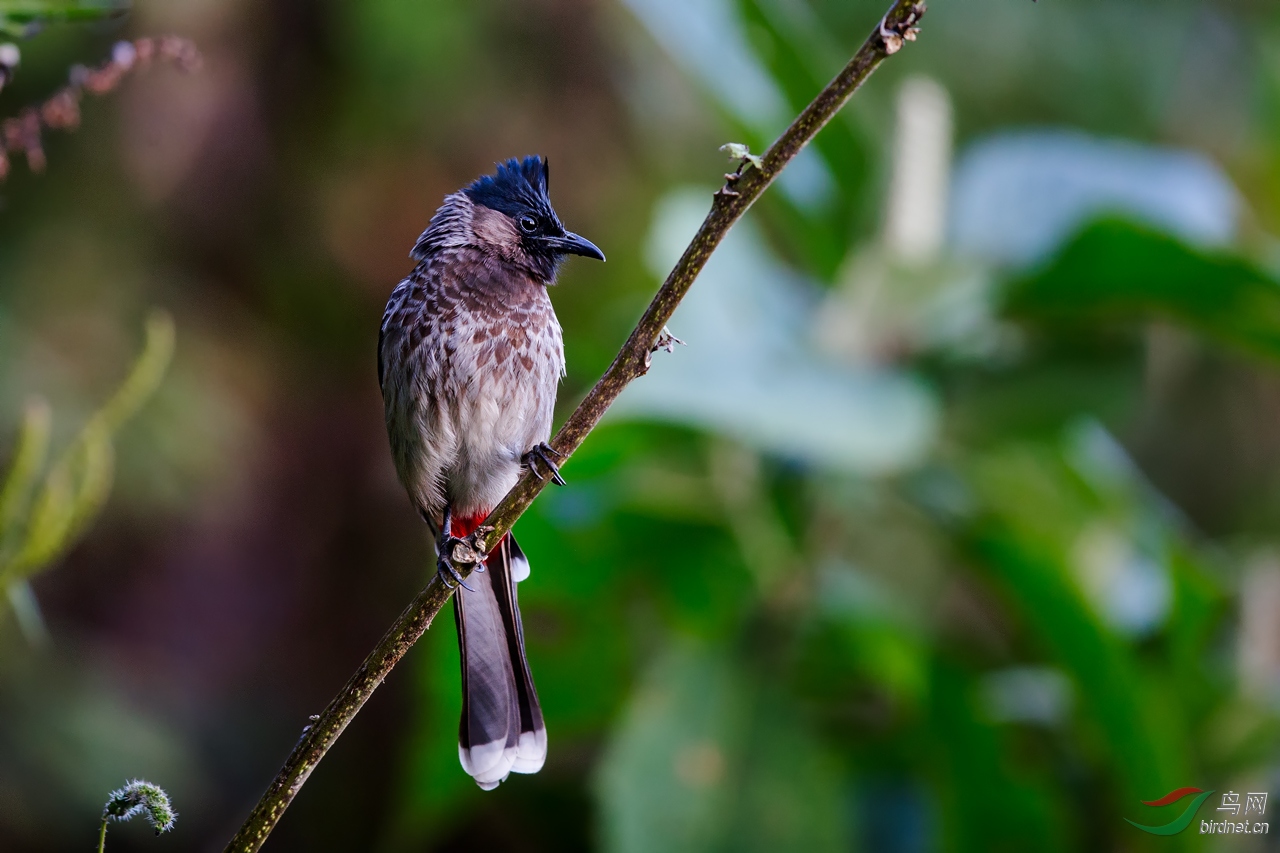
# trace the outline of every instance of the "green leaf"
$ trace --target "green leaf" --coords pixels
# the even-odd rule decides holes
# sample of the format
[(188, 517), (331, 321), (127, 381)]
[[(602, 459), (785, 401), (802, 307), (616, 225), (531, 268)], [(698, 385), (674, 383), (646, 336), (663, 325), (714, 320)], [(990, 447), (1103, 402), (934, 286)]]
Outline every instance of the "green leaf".
[(124, 14), (130, 7), (128, 0), (83, 0), (76, 2), (49, 0), (0, 0), (0, 34), (13, 38), (26, 38), (35, 34), (45, 24), (53, 22), (87, 22)]
[(725, 658), (691, 646), (675, 647), (654, 664), (635, 693), (602, 762), (597, 785), (605, 849), (618, 853), (642, 853), (649, 850), (696, 851), (712, 849), (728, 829), (729, 782), (744, 733), (744, 690)]
[(1005, 309), (1011, 316), (1049, 325), (1059, 324), (1078, 330), (1092, 324), (1123, 324), (1159, 318), (1169, 320), (1221, 342), (1270, 359), (1280, 359), (1280, 281), (1253, 264), (1232, 254), (1197, 250), (1172, 237), (1129, 222), (1105, 219), (1087, 228), (1060, 253), (1047, 269), (1014, 283), (1006, 294)]
[(653, 665), (634, 694), (607, 750), (597, 780), (604, 848), (619, 853), (650, 851), (817, 851), (850, 849), (849, 827), (842, 803), (845, 787), (838, 769), (805, 728), (800, 714), (777, 688), (754, 684), (749, 673), (724, 650), (677, 642)]
[(0, 493), (0, 574), (2, 574), (8, 557), (15, 546), (11, 542), (22, 519), (26, 516), (34, 487), (46, 460), (51, 427), (51, 412), (46, 402), (34, 399), (26, 406), (13, 461)]
[(126, 0), (0, 0), (0, 22), (23, 24), (33, 23), (48, 20), (81, 21), (95, 20), (115, 14), (120, 14), (128, 10), (131, 4)]
[[(828, 281), (835, 276), (850, 247), (849, 233), (872, 226), (878, 213), (868, 202), (875, 194), (872, 190), (872, 141), (858, 124), (854, 113), (844, 109), (814, 138), (809, 156), (821, 157), (835, 182), (833, 203), (820, 212), (801, 210), (784, 193), (770, 194), (765, 199), (772, 217), (804, 263), (815, 273)], [(847, 60), (842, 46), (834, 42), (823, 23), (803, 4), (764, 0), (738, 0), (736, 5), (758, 59), (769, 72), (793, 111), (800, 113)]]
[(932, 672), (931, 717), (927, 732), (933, 745), (929, 760), (936, 766), (932, 773), (940, 785), (939, 796), (947, 843), (943, 849), (959, 853), (1026, 850), (1049, 852), (1080, 848), (1072, 843), (1073, 827), (1049, 773), (1018, 756), (1008, 731), (984, 721), (975, 703), (976, 684), (966, 672), (940, 655)]
[[(110, 492), (114, 468), (113, 436), (156, 389), (171, 359), (174, 345), (173, 320), (164, 312), (156, 312), (148, 319), (145, 346), (129, 375), (109, 401), (89, 419), (78, 435), (52, 466), (39, 489), (24, 525), (18, 522), (19, 510), (14, 510), (14, 526), (23, 527), (20, 545), (13, 545), (12, 557), (0, 564), (0, 589), (17, 580), (28, 578), (51, 564), (73, 546), (102, 508)], [(46, 445), (48, 423), (43, 426)], [(3, 498), (7, 499), (10, 491), (7, 486)], [(33, 477), (39, 463), (27, 476)], [(22, 491), (14, 486), (15, 496)], [(41, 447), (39, 456), (42, 461), (44, 452)]]
[(154, 393), (163, 377), (171, 360), (175, 342), (175, 327), (170, 315), (162, 311), (155, 311), (149, 317), (146, 325), (144, 349), (127, 378), (99, 415), (107, 432), (114, 433), (135, 414), (138, 408)]

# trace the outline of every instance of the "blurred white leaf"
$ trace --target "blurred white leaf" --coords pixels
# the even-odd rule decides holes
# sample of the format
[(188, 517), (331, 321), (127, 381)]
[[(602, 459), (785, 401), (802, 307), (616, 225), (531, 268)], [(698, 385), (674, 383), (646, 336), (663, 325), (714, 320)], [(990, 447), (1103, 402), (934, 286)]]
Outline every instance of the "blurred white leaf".
[(951, 232), (956, 250), (996, 263), (1028, 264), (1048, 255), (1090, 219), (1107, 214), (1119, 214), (1142, 221), (1193, 243), (1206, 246), (1221, 245), (1233, 240), (1242, 208), (1241, 196), (1221, 168), (1200, 154), (1093, 137), (1069, 129), (1002, 133), (973, 143), (958, 161), (952, 189)]
[(953, 110), (949, 93), (943, 85), (930, 77), (915, 74), (899, 86), (897, 95), (895, 140), (892, 150), (892, 174), (885, 214), (884, 238), (886, 247), (895, 258), (907, 263), (921, 265), (934, 261), (942, 247), (946, 216), (946, 196), (951, 170)]
[[(612, 417), (646, 417), (684, 423), (730, 435), (758, 449), (828, 467), (871, 475), (896, 472), (921, 460), (937, 433), (937, 403), (923, 384), (898, 371), (868, 367), (848, 367), (822, 357), (811, 344), (818, 301), (808, 284), (773, 258), (749, 218), (735, 225), (674, 316), (670, 329), (689, 344), (672, 354), (655, 353), (651, 373), (628, 387), (610, 413)], [(665, 275), (696, 230), (707, 209), (709, 194), (687, 190), (674, 193), (658, 203), (647, 258), (656, 275)]]
[(1144, 636), (1159, 628), (1167, 618), (1173, 602), (1172, 580), (1166, 567), (1161, 561), (1141, 551), (1126, 532), (1105, 521), (1098, 521), (1086, 528), (1078, 537), (1074, 546), (1073, 561), (1078, 580), (1093, 608), (1111, 627), (1127, 635)]
[(1274, 707), (1280, 707), (1280, 620), (1276, 620), (1276, 613), (1280, 611), (1280, 560), (1272, 551), (1261, 551), (1252, 556), (1245, 565), (1241, 583), (1237, 659), (1241, 685), (1247, 693), (1269, 701)]
[(692, 73), (720, 101), (741, 120), (752, 126), (782, 124), (787, 118), (786, 101), (774, 82), (750, 50), (739, 19), (730, 2), (723, 0), (624, 0), (625, 4), (666, 51), (687, 71)]
[(1074, 698), (1071, 681), (1060, 671), (1049, 667), (1010, 667), (986, 674), (980, 684), (980, 698), (982, 710), (990, 721), (1001, 723), (1030, 723), (1053, 725), (1063, 722), (1071, 711)]
[[(624, 0), (625, 4), (682, 70), (700, 83), (720, 105), (742, 123), (757, 131), (762, 138), (773, 139), (785, 128), (792, 115), (784, 95), (751, 48), (734, 5), (728, 0)], [(812, 148), (805, 148), (778, 178), (779, 187), (797, 206), (810, 211), (819, 210), (835, 196), (835, 179), (823, 158)]]

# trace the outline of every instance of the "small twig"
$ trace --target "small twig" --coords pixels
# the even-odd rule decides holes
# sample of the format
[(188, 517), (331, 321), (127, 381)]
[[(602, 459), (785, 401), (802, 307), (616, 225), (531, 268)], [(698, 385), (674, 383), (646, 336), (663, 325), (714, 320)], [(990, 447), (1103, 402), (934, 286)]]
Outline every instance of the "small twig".
[[(0, 124), (0, 180), (6, 178), (10, 169), (9, 154), (22, 152), (32, 172), (41, 173), (46, 165), (42, 134), (45, 129), (75, 129), (80, 123), (80, 101), (86, 91), (95, 95), (102, 95), (114, 90), (128, 72), (157, 60), (172, 63), (182, 70), (193, 71), (199, 67), (201, 58), (193, 42), (174, 36), (118, 42), (113, 49), (111, 58), (95, 69), (79, 65), (71, 67), (68, 84), (39, 106), (26, 108), (16, 116), (4, 119)], [(12, 73), (12, 66), (3, 66), (4, 56), (0, 57), (0, 89)], [(16, 65), (17, 52), (15, 47), (11, 57)], [(13, 45), (0, 45), (1, 52)]]
[[(728, 231), (794, 157), (836, 113), (885, 58), (902, 47), (903, 40), (914, 40), (915, 26), (926, 9), (921, 0), (898, 0), (845, 68), (822, 91), (760, 159), (759, 166), (741, 172), (713, 197), (711, 211), (613, 362), (551, 442), (552, 449), (566, 458), (576, 450), (628, 383), (646, 373), (652, 352), (673, 312)], [(243, 853), (259, 850), (315, 767), (394, 666), (423, 633), (453, 592), (435, 577), (408, 606), (298, 744), (226, 850)], [(470, 558), (490, 552), (531, 504), (547, 482), (527, 472), (458, 551), (461, 556)], [(458, 561), (457, 568), (464, 578), (476, 565), (472, 558)]]

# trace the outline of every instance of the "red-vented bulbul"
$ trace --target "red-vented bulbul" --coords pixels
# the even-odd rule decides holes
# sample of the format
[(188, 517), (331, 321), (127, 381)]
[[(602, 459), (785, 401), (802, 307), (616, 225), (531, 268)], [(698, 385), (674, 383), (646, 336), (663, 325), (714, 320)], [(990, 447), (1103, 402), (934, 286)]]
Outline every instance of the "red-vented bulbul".
[(460, 763), (482, 789), (494, 789), (510, 772), (535, 773), (547, 756), (545, 726), (526, 658), (515, 584), (529, 576), (528, 561), (508, 534), (464, 585), (449, 561), (455, 539), (469, 535), (516, 482), (525, 464), (563, 484), (548, 445), (557, 386), (565, 367), (562, 333), (547, 292), (565, 255), (574, 254), (604, 260), (604, 254), (589, 241), (564, 229), (548, 198), (548, 167), (545, 158), (513, 159), (444, 200), (410, 254), (419, 264), (393, 291), (382, 321), (378, 355), (379, 375), (391, 448), (399, 478), (435, 537), (438, 572), (461, 585), (453, 599), (461, 656), (463, 695), (459, 741)]

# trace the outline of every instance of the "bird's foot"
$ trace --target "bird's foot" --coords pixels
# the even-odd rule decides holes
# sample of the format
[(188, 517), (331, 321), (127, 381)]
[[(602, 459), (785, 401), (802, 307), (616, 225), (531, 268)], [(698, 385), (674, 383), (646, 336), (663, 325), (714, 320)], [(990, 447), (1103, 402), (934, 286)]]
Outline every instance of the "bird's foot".
[(540, 463), (549, 473), (552, 480), (556, 485), (563, 486), (567, 484), (560, 472), (558, 466), (550, 459), (551, 455), (563, 458), (564, 454), (557, 451), (544, 441), (531, 449), (522, 457), (521, 462), (525, 465), (541, 480), (547, 479), (534, 463)]
[[(445, 533), (437, 541), (437, 574), (446, 587), (452, 587), (460, 586), (472, 592), (476, 592), (474, 588), (466, 584), (462, 577), (457, 571), (453, 563), (454, 547), (467, 541)], [(475, 571), (484, 571), (483, 562), (478, 562), (475, 567)]]

